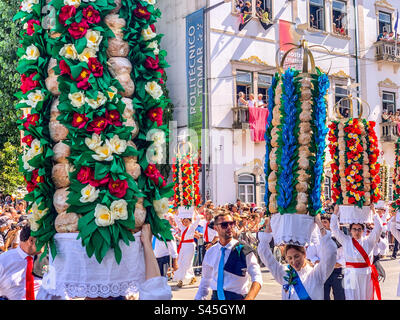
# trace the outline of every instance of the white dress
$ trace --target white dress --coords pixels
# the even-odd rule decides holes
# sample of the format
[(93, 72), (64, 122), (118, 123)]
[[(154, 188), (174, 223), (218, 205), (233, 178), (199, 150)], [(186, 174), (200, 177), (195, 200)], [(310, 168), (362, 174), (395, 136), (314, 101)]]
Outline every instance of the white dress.
[[(194, 257), (195, 249), (195, 245), (194, 241), (189, 243), (182, 243), (180, 251), (178, 254), (178, 269), (174, 273), (173, 281), (182, 281), (183, 283), (188, 282), (194, 277), (194, 274), (192, 266)], [(195, 221), (189, 226), (187, 231), (185, 235), (185, 240), (189, 240), (194, 238), (194, 234), (196, 229), (199, 224), (200, 220), (200, 216), (198, 215)], [(181, 222), (179, 218), (176, 215), (175, 220), (181, 231), (182, 236), (186, 228)]]
[[(389, 230), (394, 237), (395, 237), (398, 242), (400, 242), (400, 230), (396, 229), (396, 220), (394, 216), (389, 222)], [(400, 274), (399, 276), (399, 280), (397, 290), (397, 296), (400, 296)]]
[[(373, 283), (371, 277), (371, 267), (361, 268), (346, 267), (344, 271), (344, 287), (346, 300), (373, 300), (374, 295), (373, 292)], [(343, 250), (346, 263), (350, 262), (355, 263), (365, 263), (365, 260), (352, 243), (352, 238), (350, 235), (346, 235), (339, 229), (339, 221), (337, 215), (332, 215), (331, 220), (331, 229), (334, 236), (343, 247)], [(376, 213), (374, 216), (374, 228), (368, 236), (364, 236), (358, 241), (368, 255), (371, 262), (373, 261), (373, 251), (375, 246), (379, 240), (382, 230), (382, 221)]]
[[(297, 272), (305, 289), (312, 300), (324, 300), (324, 284), (333, 271), (336, 261), (336, 256), (337, 246), (331, 239), (331, 234), (327, 230), (327, 234), (320, 239), (321, 243), (320, 261), (314, 268), (307, 264), (307, 265)], [(258, 252), (262, 261), (268, 268), (277, 282), (283, 286), (288, 282), (283, 278), (287, 276), (287, 266), (281, 264), (276, 260), (271, 251), (269, 244), (272, 238), (272, 233), (259, 232), (258, 235), (260, 241), (258, 247)], [(287, 292), (282, 288), (282, 300), (300, 300), (292, 285)]]

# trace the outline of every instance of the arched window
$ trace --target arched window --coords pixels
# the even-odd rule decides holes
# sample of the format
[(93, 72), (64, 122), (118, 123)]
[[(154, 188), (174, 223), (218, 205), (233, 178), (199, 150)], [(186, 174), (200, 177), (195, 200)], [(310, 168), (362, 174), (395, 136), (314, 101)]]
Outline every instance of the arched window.
[(238, 198), (243, 202), (255, 203), (255, 189), (256, 185), (255, 176), (251, 174), (240, 174), (238, 178)]

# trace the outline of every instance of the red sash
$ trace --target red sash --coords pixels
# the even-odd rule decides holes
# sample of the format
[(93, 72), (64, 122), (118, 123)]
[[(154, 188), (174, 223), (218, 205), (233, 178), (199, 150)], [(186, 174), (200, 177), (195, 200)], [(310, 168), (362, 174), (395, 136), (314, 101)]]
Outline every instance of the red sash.
[(182, 235), (182, 236), (181, 240), (177, 249), (177, 251), (178, 255), (181, 249), (182, 243), (189, 243), (194, 242), (194, 239), (186, 240), (184, 240), (186, 233), (189, 227), (187, 227), (184, 231)]
[(363, 268), (370, 267), (371, 269), (371, 277), (373, 284), (373, 288), (374, 294), (376, 291), (377, 299), (381, 301), (381, 291), (380, 289), (378, 277), (378, 273), (375, 266), (371, 263), (369, 258), (367, 254), (363, 248), (358, 242), (358, 241), (353, 238), (352, 239), (353, 244), (365, 260), (365, 263), (358, 263), (346, 262), (346, 267)]
[(208, 237), (208, 227), (209, 223), (207, 221), (206, 225), (205, 230), (206, 228), (204, 236), (205, 238), (205, 242), (208, 243), (209, 242)]

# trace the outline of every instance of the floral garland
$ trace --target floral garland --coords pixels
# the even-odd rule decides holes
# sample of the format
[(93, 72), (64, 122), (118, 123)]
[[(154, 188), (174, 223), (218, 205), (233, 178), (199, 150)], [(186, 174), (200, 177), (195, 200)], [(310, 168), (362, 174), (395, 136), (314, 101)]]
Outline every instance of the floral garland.
[(331, 158), (332, 158), (331, 168), (332, 176), (332, 199), (334, 203), (341, 204), (343, 203), (342, 189), (341, 189), (339, 169), (339, 161), (338, 138), (338, 127), (339, 121), (332, 121), (329, 125), (329, 129), (328, 137), (329, 145), (328, 145)]
[(44, 256), (48, 253), (49, 248), (54, 255), (55, 245), (53, 239), (55, 233), (54, 222), (56, 214), (52, 201), (52, 196), (54, 192), (54, 187), (51, 177), (53, 152), (48, 127), (50, 110), (51, 94), (46, 88), (45, 81), (47, 75), (46, 68), (49, 58), (46, 54), (46, 43), (44, 39), (45, 31), (42, 26), (42, 19), (41, 15), (42, 5), (39, 0), (23, 0), (20, 7), (20, 11), (14, 16), (13, 20), (20, 20), (24, 27), (20, 34), (20, 47), (17, 52), (20, 59), (16, 70), (21, 74), (21, 90), (14, 95), (20, 100), (15, 108), (29, 110), (21, 119), (17, 121), (18, 127), (23, 133), (24, 152), (20, 159), (20, 169), (27, 184), (28, 193), (24, 199), (28, 202), (29, 218), (32, 234), (36, 239), (36, 246), (38, 250), (44, 247)]
[(400, 138), (396, 141), (395, 148), (395, 164), (393, 176), (393, 199), (392, 206), (394, 210), (396, 210), (400, 209)]
[(191, 154), (184, 155), (186, 156), (177, 155), (177, 159), (173, 159), (173, 167), (172, 165), (174, 188), (174, 207), (176, 208), (181, 207), (179, 206), (188, 208), (194, 206), (199, 206), (201, 198), (200, 194), (199, 185), (199, 165), (192, 158)]
[(313, 113), (313, 123), (315, 128), (313, 138), (316, 148), (315, 156), (311, 163), (312, 163), (311, 167), (313, 168), (311, 176), (315, 178), (311, 180), (310, 189), (309, 210), (313, 215), (317, 214), (322, 208), (321, 193), (322, 184), (324, 177), (324, 165), (326, 144), (325, 140), (328, 129), (326, 125), (327, 104), (326, 95), (330, 85), (328, 76), (317, 69), (317, 75), (313, 75), (314, 81), (313, 80), (315, 90), (313, 90), (313, 100), (314, 104)]
[(377, 203), (381, 197), (380, 188), (379, 190), (380, 178), (379, 173), (380, 169), (380, 165), (378, 162), (379, 153), (378, 144), (378, 139), (376, 133), (374, 129), (376, 123), (372, 121), (367, 121), (363, 119), (364, 126), (366, 129), (367, 134), (366, 137), (367, 146), (366, 150), (368, 155), (370, 179), (371, 183), (370, 190), (370, 198), (372, 203)]

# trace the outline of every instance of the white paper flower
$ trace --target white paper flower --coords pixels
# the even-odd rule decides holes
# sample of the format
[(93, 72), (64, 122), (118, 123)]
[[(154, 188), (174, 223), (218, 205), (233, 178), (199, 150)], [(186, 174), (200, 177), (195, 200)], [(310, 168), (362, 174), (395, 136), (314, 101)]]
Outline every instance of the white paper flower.
[(33, 60), (37, 60), (40, 56), (40, 52), (38, 48), (34, 45), (33, 44), (29, 46), (26, 49), (25, 55), (22, 56), (21, 59)]
[(159, 200), (154, 200), (153, 203), (154, 208), (157, 214), (160, 218), (163, 218), (166, 213), (168, 212), (169, 208), (168, 198), (163, 198)]
[(80, 6), (81, 2), (80, 0), (64, 0), (64, 5), (71, 5), (75, 7), (76, 8), (78, 8)]
[(34, 139), (31, 144), (31, 146), (28, 152), (28, 153), (32, 160), (35, 156), (36, 156), (42, 153), (43, 153), (43, 146), (41, 146), (40, 140), (36, 139)]
[(98, 51), (99, 50), (99, 46), (103, 38), (103, 36), (101, 36), (101, 32), (90, 29), (89, 29), (86, 34), (85, 36), (87, 40), (87, 47), (96, 50), (94, 51)]
[(24, 169), (31, 172), (31, 171), (35, 170), (35, 168), (28, 164), (28, 161), (32, 159), (32, 157), (30, 153), (29, 152), (25, 152), (27, 153), (24, 153), (22, 157), (23, 165)]
[(96, 52), (96, 50), (92, 48), (85, 48), (82, 52), (82, 53), (78, 55), (78, 59), (83, 62), (87, 62), (88, 64), (89, 58), (92, 58), (97, 57)]
[(28, 99), (23, 101), (28, 105), (33, 108), (35, 108), (38, 102), (43, 101), (45, 97), (43, 93), (39, 90), (36, 90), (28, 94), (27, 98)]
[(86, 97), (85, 100), (89, 105), (91, 107), (94, 109), (96, 109), (101, 106), (105, 104), (107, 102), (107, 98), (106, 97), (102, 92), (98, 92), (97, 98), (95, 99), (90, 99)]
[(159, 164), (161, 164), (163, 159), (163, 148), (160, 146), (156, 146), (152, 145), (148, 150), (148, 158), (150, 163)]
[(157, 82), (153, 81), (152, 82), (148, 82), (145, 86), (145, 89), (147, 93), (151, 95), (153, 99), (158, 100), (163, 94), (162, 88), (161, 87)]
[[(31, 227), (31, 228), (33, 231), (37, 231), (41, 225), (37, 222), (46, 215), (48, 211), (48, 208), (44, 209), (45, 210), (40, 209), (36, 202), (34, 202), (31, 209), (31, 214), (29, 214), (28, 219), (30, 223)], [(33, 229), (32, 227), (33, 224)]]
[(81, 190), (81, 195), (80, 202), (84, 203), (96, 201), (95, 200), (98, 198), (100, 190), (98, 190), (94, 187), (89, 184)]
[(125, 200), (121, 199), (122, 200), (114, 201), (112, 203), (110, 209), (112, 216), (114, 220), (127, 220), (128, 216), (127, 206), (127, 202)]
[(113, 100), (113, 99), (117, 93), (118, 92), (117, 88), (113, 87), (115, 86), (110, 86), (107, 91), (107, 95), (108, 95), (110, 101)]
[(160, 54), (159, 53), (158, 41), (157, 43), (157, 41), (153, 41), (146, 47), (152, 49), (153, 49), (153, 53), (156, 55)]
[(73, 59), (74, 60), (78, 59), (78, 54), (74, 44), (66, 44), (60, 49), (59, 54), (59, 55), (69, 59)]
[(142, 36), (145, 41), (151, 40), (152, 39), (157, 36), (157, 34), (153, 32), (151, 28), (149, 26), (147, 29), (143, 29), (141, 33)]
[(39, 0), (23, 0), (21, 4), (21, 11), (22, 11), (26, 12), (31, 13), (34, 5), (39, 3)]
[(96, 154), (91, 156), (96, 160), (99, 161), (112, 161), (113, 159), (113, 154), (112, 156), (113, 149), (107, 140), (106, 143), (103, 145), (96, 148), (95, 149)]
[(165, 132), (161, 130), (154, 130), (150, 135), (150, 140), (153, 141), (153, 145), (156, 146), (160, 146), (164, 144), (165, 142)]
[(95, 218), (95, 222), (98, 226), (105, 227), (111, 225), (114, 223), (114, 220), (112, 216), (111, 212), (105, 205), (97, 204), (95, 210), (94, 215), (96, 219)]
[(156, 4), (156, 0), (143, 0), (146, 2), (151, 5), (155, 5)]
[(85, 103), (85, 97), (84, 92), (80, 91), (71, 94), (70, 92), (68, 95), (68, 97), (71, 103), (74, 107), (78, 108), (84, 105)]
[(113, 138), (108, 141), (112, 149), (112, 152), (117, 154), (121, 154), (126, 151), (127, 145), (127, 141), (125, 140), (120, 139), (118, 135), (114, 135)]
[(101, 136), (95, 133), (93, 133), (91, 138), (85, 138), (85, 143), (90, 150), (94, 150), (102, 144)]

